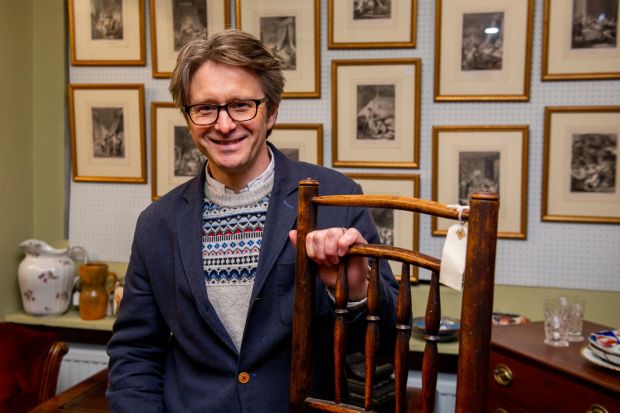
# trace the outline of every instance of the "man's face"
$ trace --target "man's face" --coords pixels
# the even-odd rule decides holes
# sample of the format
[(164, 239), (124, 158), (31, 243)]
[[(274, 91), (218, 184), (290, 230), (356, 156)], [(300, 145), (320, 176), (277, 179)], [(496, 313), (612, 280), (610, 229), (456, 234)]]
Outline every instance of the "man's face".
[[(269, 163), (269, 157), (266, 145), (267, 131), (274, 125), (277, 115), (277, 106), (269, 114), (265, 103), (260, 103), (257, 114), (253, 119), (243, 122), (233, 121), (225, 110), (221, 110), (216, 123), (206, 126), (194, 125), (189, 118), (187, 119), (194, 143), (208, 159), (210, 172), (213, 177), (233, 189), (240, 189), (266, 169)], [(194, 74), (191, 80), (189, 105), (203, 103), (224, 104), (241, 99), (260, 99), (265, 97), (259, 78), (256, 74), (243, 68), (207, 61)]]

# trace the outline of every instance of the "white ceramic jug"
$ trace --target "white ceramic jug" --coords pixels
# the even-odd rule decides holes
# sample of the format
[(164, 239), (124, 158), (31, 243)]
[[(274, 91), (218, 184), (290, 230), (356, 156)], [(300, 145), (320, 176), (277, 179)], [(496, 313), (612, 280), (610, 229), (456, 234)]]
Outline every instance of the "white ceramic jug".
[(34, 315), (55, 315), (64, 313), (70, 306), (72, 295), (72, 291), (78, 278), (74, 259), (80, 256), (85, 264), (88, 260), (87, 252), (84, 248), (77, 246), (68, 247), (63, 249), (55, 249), (42, 240), (30, 239), (20, 244), (26, 255), (19, 265), (18, 270), (18, 278), (24, 312)]

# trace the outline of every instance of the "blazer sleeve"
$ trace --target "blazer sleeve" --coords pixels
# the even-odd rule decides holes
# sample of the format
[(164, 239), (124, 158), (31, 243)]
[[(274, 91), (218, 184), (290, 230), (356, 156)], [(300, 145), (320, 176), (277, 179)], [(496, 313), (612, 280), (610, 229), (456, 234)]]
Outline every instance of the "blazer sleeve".
[(107, 350), (109, 357), (109, 382), (106, 395), (112, 412), (164, 412), (163, 389), (164, 360), (170, 333), (155, 301), (144, 256), (146, 238), (143, 233), (145, 226), (142, 214), (138, 220), (125, 282), (123, 297), (117, 318), (114, 324), (112, 337), (108, 344)]

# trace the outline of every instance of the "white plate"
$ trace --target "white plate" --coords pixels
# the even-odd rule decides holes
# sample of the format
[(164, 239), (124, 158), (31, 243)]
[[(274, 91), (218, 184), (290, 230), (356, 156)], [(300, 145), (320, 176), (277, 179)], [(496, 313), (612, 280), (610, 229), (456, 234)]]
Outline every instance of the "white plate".
[(588, 347), (589, 349), (593, 354), (595, 356), (602, 360), (611, 364), (615, 366), (620, 367), (620, 356), (602, 351), (597, 347), (590, 344)]
[(602, 367), (603, 367), (620, 372), (620, 367), (614, 365), (606, 362), (602, 360), (593, 354), (591, 350), (587, 347), (583, 347), (581, 351), (581, 355), (589, 361), (593, 363)]

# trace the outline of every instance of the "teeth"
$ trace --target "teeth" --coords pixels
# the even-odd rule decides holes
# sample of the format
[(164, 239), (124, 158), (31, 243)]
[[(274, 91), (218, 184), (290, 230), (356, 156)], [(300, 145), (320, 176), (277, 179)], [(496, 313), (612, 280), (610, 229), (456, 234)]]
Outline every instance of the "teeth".
[(240, 139), (227, 140), (221, 141), (216, 141), (214, 140), (215, 143), (219, 145), (229, 145), (237, 143), (242, 141), (242, 138), (238, 138)]

